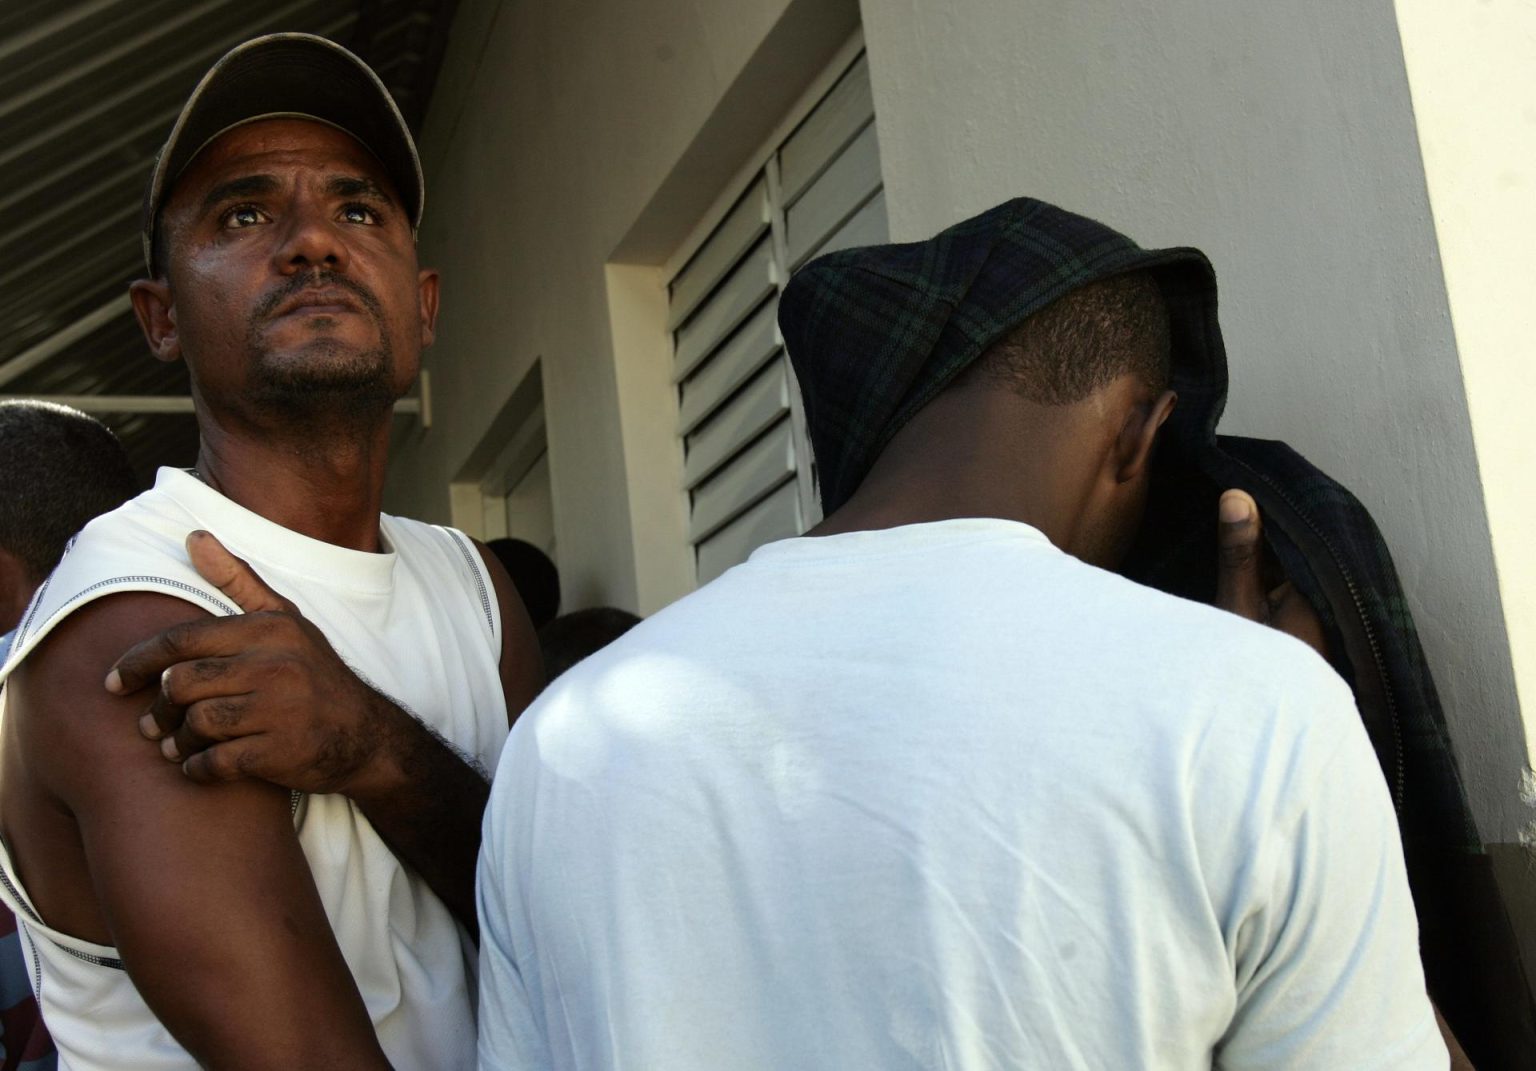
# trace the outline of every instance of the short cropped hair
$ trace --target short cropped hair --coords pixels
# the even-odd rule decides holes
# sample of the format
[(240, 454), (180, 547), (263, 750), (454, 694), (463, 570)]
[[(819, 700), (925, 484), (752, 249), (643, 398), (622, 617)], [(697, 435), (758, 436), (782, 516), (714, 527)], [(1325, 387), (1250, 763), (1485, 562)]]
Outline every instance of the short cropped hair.
[(584, 659), (605, 647), (639, 623), (641, 619), (631, 612), (612, 607), (597, 607), (572, 612), (556, 618), (537, 631), (547, 680), (551, 682)]
[(1171, 343), (1168, 311), (1156, 279), (1144, 270), (1102, 279), (1075, 289), (1022, 321), (988, 349), (956, 379), (957, 384), (987, 382), (1012, 389), (1037, 404), (1056, 406), (1078, 403), (1126, 373), (1137, 375), (1154, 391), (1166, 390), (1171, 376)]
[(559, 611), (561, 596), (560, 582), (557, 567), (547, 554), (537, 546), (522, 539), (510, 538), (497, 538), (489, 541), (485, 546), (498, 558), (510, 577), (536, 630), (555, 619)]
[(16, 556), (38, 583), (57, 565), (70, 540), (89, 520), (122, 504), (138, 492), (138, 483), (124, 448), (108, 428), (88, 415), (66, 406), (34, 401), (0, 402), (0, 547)]

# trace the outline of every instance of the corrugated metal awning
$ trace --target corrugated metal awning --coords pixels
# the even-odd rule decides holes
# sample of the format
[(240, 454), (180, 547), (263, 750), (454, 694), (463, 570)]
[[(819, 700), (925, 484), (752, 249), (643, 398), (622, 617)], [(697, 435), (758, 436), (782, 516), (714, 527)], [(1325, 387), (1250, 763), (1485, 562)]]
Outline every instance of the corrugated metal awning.
[[(199, 76), (230, 46), (274, 30), (322, 34), (351, 48), (375, 67), (417, 132), (435, 83), (455, 0), (310, 0), (258, 4), (211, 0), (7, 0), (0, 7), (0, 255), (0, 395), (186, 396), (185, 367), (159, 363), (150, 356), (126, 302), (126, 284), (142, 274), (138, 236), (140, 201), (155, 153)], [(190, 465), (196, 453), (196, 428), (190, 415), (174, 413), (100, 413), (122, 438), (142, 476), (162, 464)]]

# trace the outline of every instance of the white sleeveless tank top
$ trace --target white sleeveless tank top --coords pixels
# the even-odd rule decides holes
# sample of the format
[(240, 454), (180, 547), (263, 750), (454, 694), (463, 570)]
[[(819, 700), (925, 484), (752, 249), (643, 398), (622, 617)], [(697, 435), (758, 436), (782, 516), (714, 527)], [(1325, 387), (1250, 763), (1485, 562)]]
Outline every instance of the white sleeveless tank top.
[[(194, 571), (183, 547), (192, 529), (208, 529), (314, 623), (360, 677), (425, 723), (484, 771), (493, 770), (509, 728), (499, 674), (500, 611), (482, 561), (470, 541), (457, 531), (384, 515), (380, 520), (384, 553), (358, 552), (310, 539), (242, 508), (184, 471), (161, 469), (154, 489), (85, 527), (29, 608), (17, 632), (0, 681), (67, 615), (103, 595), (129, 591), (167, 593), (221, 616), (239, 609)], [(472, 1068), (475, 1056), (476, 951), (463, 930), (423, 880), (397, 860), (358, 808), (341, 795), (295, 796), (295, 825), (332, 927), (388, 1057), (396, 1068), (426, 1071)], [(39, 917), (0, 845), (0, 898), (15, 912), (34, 992), (59, 1051), (60, 1067), (81, 1071), (167, 1071), (197, 1067), (143, 1002), (113, 950), (55, 931)]]

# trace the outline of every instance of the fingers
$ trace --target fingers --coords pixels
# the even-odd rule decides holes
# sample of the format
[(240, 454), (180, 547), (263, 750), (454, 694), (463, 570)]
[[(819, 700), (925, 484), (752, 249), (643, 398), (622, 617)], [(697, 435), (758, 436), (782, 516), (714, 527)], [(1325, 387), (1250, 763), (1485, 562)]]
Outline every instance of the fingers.
[(1316, 610), (1288, 580), (1267, 595), (1270, 610), (1268, 622), (1272, 627), (1296, 638), (1310, 646), (1325, 658), (1329, 658), (1330, 652), (1326, 630)]
[(259, 778), (266, 741), (263, 736), (239, 738), (214, 745), (191, 755), (181, 764), (184, 775), (195, 782), (206, 784), (215, 784), (249, 777)]
[(135, 645), (122, 656), (107, 675), (105, 686), (108, 691), (121, 695), (131, 694), (157, 680), (166, 669), (179, 663), (231, 657), (253, 647), (288, 615), (261, 615), (195, 619), (172, 627)]
[(187, 535), (186, 546), (192, 564), (203, 578), (216, 586), (247, 613), (275, 610), (289, 612), (297, 612), (292, 604), (268, 586), (256, 573), (247, 562), (230, 553), (217, 538), (207, 531), (197, 530)]
[(1257, 507), (1250, 495), (1240, 490), (1228, 490), (1221, 497), (1219, 508), (1216, 606), (1255, 621), (1266, 621), (1268, 616), (1268, 601), (1261, 574), (1262, 552), (1262, 525)]
[(253, 734), (245, 723), (250, 704), (250, 696), (221, 696), (192, 703), (186, 709), (186, 716), (178, 727), (160, 740), (161, 754), (170, 761), (180, 761), (213, 746)]
[(297, 608), (265, 584), (246, 562), (230, 553), (213, 535), (200, 529), (187, 536), (187, 549), (193, 565), (204, 578), (216, 586), (245, 611), (245, 618), (205, 618), (175, 626), (131, 648), (106, 675), (105, 688), (116, 694), (130, 694), (146, 686), (173, 664), (194, 659), (231, 656), (248, 646), (254, 634), (247, 630), (263, 627), (253, 616), (275, 611), (300, 618)]
[(247, 690), (241, 682), (232, 679), (240, 674), (240, 666), (230, 659), (208, 658), (174, 664), (161, 674), (159, 687), (139, 723), (141, 733), (151, 739), (158, 739), (177, 730), (183, 722), (187, 705), (218, 696), (242, 693)]
[(1327, 658), (1329, 653), (1326, 631), (1316, 610), (1288, 580), (1271, 591), (1265, 591), (1262, 573), (1263, 548), (1261, 515), (1252, 497), (1245, 492), (1236, 489), (1224, 492), (1219, 502), (1218, 551), (1216, 605), (1251, 620), (1265, 624), (1299, 639)]

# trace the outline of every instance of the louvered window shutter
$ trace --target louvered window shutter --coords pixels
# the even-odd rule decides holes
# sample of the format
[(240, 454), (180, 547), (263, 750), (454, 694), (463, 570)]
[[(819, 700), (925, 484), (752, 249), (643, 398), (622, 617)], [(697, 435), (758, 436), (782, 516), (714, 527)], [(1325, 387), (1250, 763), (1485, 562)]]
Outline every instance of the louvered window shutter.
[(680, 400), (679, 434), (684, 445), (683, 487), (689, 499), (689, 540), (694, 550), (699, 584), (707, 583), (766, 542), (799, 534), (818, 519), (812, 459), (795, 384), (776, 325), (778, 295), (791, 272), (812, 257), (841, 248), (887, 241), (888, 233), (867, 65), (862, 54), (772, 155), (762, 173), (671, 281), (669, 319), (674, 341), (674, 376)]

